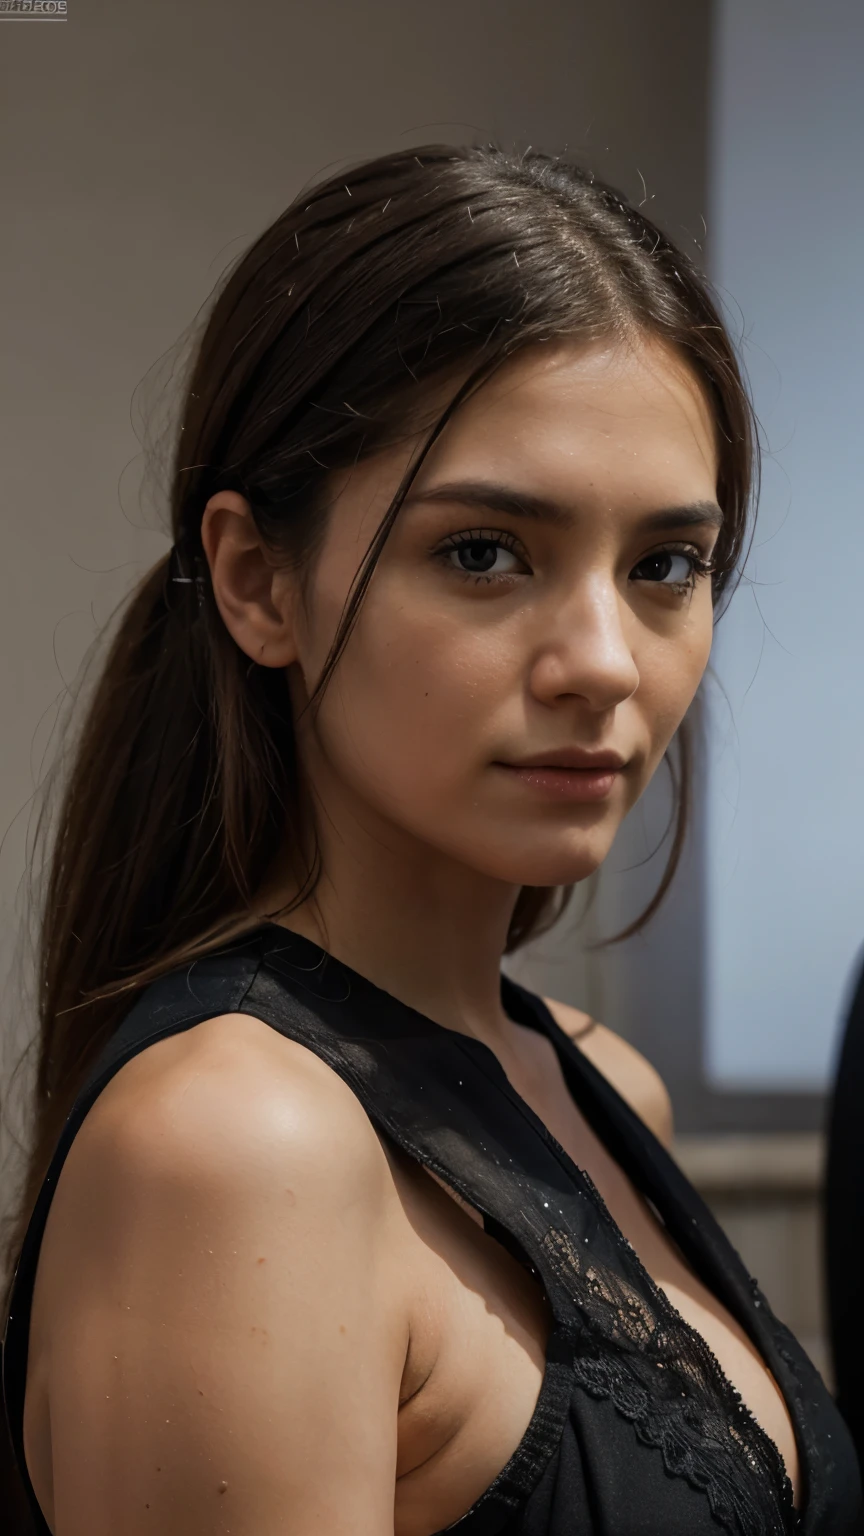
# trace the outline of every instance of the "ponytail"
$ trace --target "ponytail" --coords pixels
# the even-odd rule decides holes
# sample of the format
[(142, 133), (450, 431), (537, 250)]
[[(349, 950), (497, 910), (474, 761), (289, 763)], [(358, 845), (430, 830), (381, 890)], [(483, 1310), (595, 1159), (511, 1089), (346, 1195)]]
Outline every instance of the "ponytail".
[(154, 567), (130, 598), (91, 702), (57, 819), (40, 936), (40, 1044), (35, 1077), (35, 1153), (23, 1207), (29, 1212), (69, 1105), (86, 1070), (129, 1006), (136, 990), (162, 972), (254, 922), (250, 900), (282, 838), (294, 783), (294, 756), (287, 691), (283, 675), (249, 665), (221, 623), (210, 591), (185, 577), (176, 557), (166, 557)]

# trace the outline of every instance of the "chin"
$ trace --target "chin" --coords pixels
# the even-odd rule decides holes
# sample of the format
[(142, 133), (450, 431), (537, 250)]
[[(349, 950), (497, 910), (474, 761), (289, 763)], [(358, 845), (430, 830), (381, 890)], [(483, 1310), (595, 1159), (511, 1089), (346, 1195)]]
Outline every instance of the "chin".
[(512, 885), (547, 887), (566, 886), (583, 881), (596, 872), (611, 850), (612, 837), (604, 836), (580, 840), (580, 844), (554, 848), (536, 846), (529, 850), (524, 848), (507, 850), (504, 846), (489, 851), (486, 858), (481, 856), (476, 859), (476, 866), (483, 872)]
[(583, 858), (564, 861), (532, 861), (530, 867), (523, 866), (521, 873), (514, 877), (513, 882), (525, 886), (560, 887), (574, 885), (587, 879), (597, 871), (603, 861), (603, 857), (592, 857), (586, 854)]

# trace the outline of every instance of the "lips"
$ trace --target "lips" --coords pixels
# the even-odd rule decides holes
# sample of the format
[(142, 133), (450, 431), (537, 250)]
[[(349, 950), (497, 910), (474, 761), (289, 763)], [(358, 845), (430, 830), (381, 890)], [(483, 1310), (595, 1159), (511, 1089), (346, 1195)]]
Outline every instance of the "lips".
[(627, 760), (618, 753), (611, 751), (596, 752), (577, 748), (561, 748), (539, 753), (530, 757), (515, 761), (507, 761), (501, 765), (517, 770), (534, 770), (551, 769), (581, 771), (590, 773), (617, 772), (625, 767)]
[(604, 800), (610, 795), (627, 760), (618, 753), (610, 751), (592, 751), (570, 747), (550, 750), (516, 762), (500, 762), (497, 766), (532, 795), (558, 802), (586, 803)]

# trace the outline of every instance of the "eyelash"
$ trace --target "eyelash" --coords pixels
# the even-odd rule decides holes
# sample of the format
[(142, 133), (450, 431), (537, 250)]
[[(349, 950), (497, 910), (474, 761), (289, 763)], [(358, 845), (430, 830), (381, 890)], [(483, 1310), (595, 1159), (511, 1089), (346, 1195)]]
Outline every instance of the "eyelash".
[(714, 574), (717, 568), (713, 560), (707, 558), (694, 546), (682, 543), (662, 545), (662, 547), (646, 555), (634, 566), (634, 570), (646, 560), (665, 554), (685, 556), (691, 563), (690, 573), (686, 581), (681, 583), (651, 583), (652, 585), (665, 586), (666, 590), (679, 596), (693, 591), (698, 581)]
[[(474, 529), (462, 531), (447, 537), (432, 553), (447, 567), (446, 557), (453, 551), (472, 544), (488, 544), (505, 550), (514, 555), (530, 569), (530, 564), (523, 546), (515, 536), (503, 530)], [(514, 573), (501, 574), (460, 571), (450, 565), (450, 571), (464, 580), (485, 585), (511, 580)]]
[[(487, 544), (507, 550), (523, 561), (530, 571), (530, 564), (521, 542), (511, 534), (502, 530), (472, 529), (448, 536), (432, 553), (445, 565), (448, 553), (471, 544)], [(691, 561), (691, 573), (684, 583), (649, 583), (653, 585), (662, 586), (676, 595), (682, 595), (694, 589), (697, 581), (715, 573), (716, 565), (692, 545), (677, 543), (663, 546), (642, 557), (633, 568), (634, 570), (647, 559), (664, 554), (676, 554), (684, 556)], [(450, 571), (464, 580), (487, 585), (511, 580), (514, 573), (490, 574), (467, 571), (460, 572), (450, 565)]]

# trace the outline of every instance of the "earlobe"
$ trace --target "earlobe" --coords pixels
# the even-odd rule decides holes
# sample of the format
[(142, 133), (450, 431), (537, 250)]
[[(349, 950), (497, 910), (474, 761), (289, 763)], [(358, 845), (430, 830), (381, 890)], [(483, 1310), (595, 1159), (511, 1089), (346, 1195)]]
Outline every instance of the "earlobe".
[(284, 565), (277, 562), (260, 535), (248, 502), (239, 492), (225, 491), (215, 494), (208, 503), (202, 519), (201, 540), (210, 571), (216, 605), (228, 631), (244, 653), (258, 665), (284, 669), (297, 658), (294, 630), (295, 581)]

